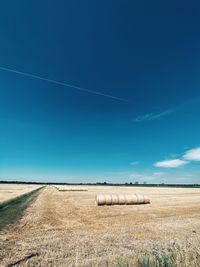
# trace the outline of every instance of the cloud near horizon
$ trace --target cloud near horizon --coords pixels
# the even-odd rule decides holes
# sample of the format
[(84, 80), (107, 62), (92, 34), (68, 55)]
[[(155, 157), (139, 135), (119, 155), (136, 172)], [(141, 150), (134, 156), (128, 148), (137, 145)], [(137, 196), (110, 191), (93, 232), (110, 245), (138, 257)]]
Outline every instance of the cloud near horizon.
[(183, 158), (189, 161), (200, 161), (200, 147), (198, 147), (187, 151), (184, 155)]
[(166, 160), (157, 162), (156, 161), (153, 165), (156, 167), (173, 168), (174, 168), (182, 166), (187, 164), (191, 161), (200, 161), (200, 147), (196, 147), (198, 148), (191, 149), (185, 152), (181, 158), (179, 159)]
[(170, 114), (175, 112), (175, 110), (173, 109), (169, 109), (167, 110), (162, 112), (154, 113), (149, 113), (142, 115), (138, 116), (135, 120), (135, 122), (137, 122), (150, 121), (155, 120)]
[(154, 166), (157, 167), (170, 168), (174, 168), (182, 166), (187, 164), (189, 162), (184, 160), (178, 159), (174, 159), (172, 160), (167, 160), (161, 161), (154, 163)]

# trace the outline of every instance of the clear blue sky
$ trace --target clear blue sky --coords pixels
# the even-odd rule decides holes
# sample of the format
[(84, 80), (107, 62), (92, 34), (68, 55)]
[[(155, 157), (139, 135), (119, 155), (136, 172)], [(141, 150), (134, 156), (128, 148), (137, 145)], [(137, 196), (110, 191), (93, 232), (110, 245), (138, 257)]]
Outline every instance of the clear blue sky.
[(99, 181), (118, 182), (135, 181), (185, 183), (200, 183), (200, 74), (200, 6), (199, 1), (109, 1), (61, 1), (39, 0), (29, 1), (21, 0), (19, 1), (3, 1), (0, 5), (0, 179), (35, 181), (78, 182), (95, 182)]

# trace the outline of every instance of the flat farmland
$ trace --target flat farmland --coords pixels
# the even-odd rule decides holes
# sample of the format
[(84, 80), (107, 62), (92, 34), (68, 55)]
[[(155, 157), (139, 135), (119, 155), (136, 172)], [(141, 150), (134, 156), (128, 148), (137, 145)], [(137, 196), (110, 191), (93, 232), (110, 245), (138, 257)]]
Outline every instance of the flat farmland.
[[(0, 238), (0, 258), (1, 266), (126, 266), (199, 266), (200, 260), (200, 189), (186, 188), (132, 187), (104, 186), (59, 186), (46, 186), (36, 199), (26, 210), (23, 217), (17, 222), (2, 230)], [(150, 196), (151, 204), (142, 205), (98, 206), (95, 203), (95, 196), (100, 193), (107, 194), (144, 194)]]
[(0, 203), (13, 199), (22, 195), (30, 192), (42, 186), (37, 185), (17, 184), (0, 184)]

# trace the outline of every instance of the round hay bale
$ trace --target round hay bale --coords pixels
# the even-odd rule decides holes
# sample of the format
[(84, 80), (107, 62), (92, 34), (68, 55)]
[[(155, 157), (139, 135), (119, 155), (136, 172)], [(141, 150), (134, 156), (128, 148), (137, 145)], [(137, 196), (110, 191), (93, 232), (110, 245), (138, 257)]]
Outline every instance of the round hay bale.
[(143, 204), (144, 202), (144, 196), (139, 194), (137, 194), (137, 204)]
[(132, 194), (131, 197), (132, 199), (131, 204), (137, 204), (138, 200), (137, 195), (136, 194)]
[(105, 204), (107, 205), (111, 205), (112, 203), (112, 196), (110, 195), (106, 195), (104, 196), (105, 198)]
[(105, 197), (105, 196), (101, 194), (102, 195), (97, 195), (96, 198), (96, 204), (99, 205), (105, 205), (106, 204)]
[(118, 195), (111, 195), (112, 201), (112, 205), (120, 204), (119, 203)]
[(126, 203), (125, 204), (129, 205), (133, 204), (133, 195), (127, 195), (126, 193), (125, 198), (126, 202), (125, 200)]
[(150, 201), (149, 197), (145, 195), (144, 198), (144, 203), (146, 204), (150, 203)]
[(118, 204), (121, 205), (126, 204), (126, 200), (125, 195), (121, 194), (120, 194), (118, 196)]
[(124, 194), (119, 194), (105, 195), (101, 194), (96, 196), (96, 201), (97, 205), (127, 205), (142, 204), (146, 204), (150, 203), (150, 199), (146, 196), (138, 194), (128, 194), (122, 195)]

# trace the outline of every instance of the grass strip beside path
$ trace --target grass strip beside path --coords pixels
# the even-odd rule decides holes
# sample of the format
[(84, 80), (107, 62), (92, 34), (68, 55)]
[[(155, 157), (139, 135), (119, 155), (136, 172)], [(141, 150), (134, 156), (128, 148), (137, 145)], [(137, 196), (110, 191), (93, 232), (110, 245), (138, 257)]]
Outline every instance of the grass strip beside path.
[(24, 194), (15, 198), (4, 202), (0, 204), (0, 231), (4, 228), (11, 224), (16, 223), (16, 221), (20, 219), (23, 216), (26, 209), (37, 197), (41, 191), (45, 187), (40, 187), (40, 188)]

